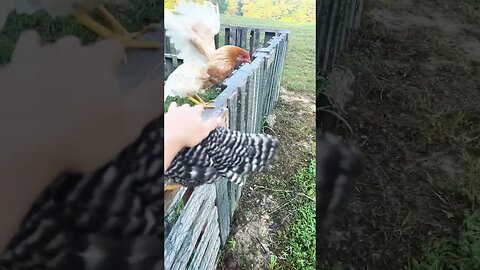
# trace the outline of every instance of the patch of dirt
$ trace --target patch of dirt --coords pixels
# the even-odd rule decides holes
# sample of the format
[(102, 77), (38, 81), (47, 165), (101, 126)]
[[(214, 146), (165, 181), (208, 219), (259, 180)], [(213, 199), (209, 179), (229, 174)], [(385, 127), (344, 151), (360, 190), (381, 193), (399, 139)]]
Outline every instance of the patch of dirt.
[(279, 247), (274, 238), (278, 230), (283, 230), (289, 225), (289, 212), (288, 203), (281, 192), (277, 192), (274, 190), (290, 190), (289, 181), (298, 168), (307, 166), (313, 156), (312, 145), (315, 138), (315, 102), (313, 94), (309, 94), (293, 92), (282, 89), (277, 108), (274, 112), (275, 116), (274, 126), (266, 128), (265, 132), (273, 135), (280, 140), (280, 146), (271, 168), (264, 173), (253, 175), (248, 179), (242, 191), (242, 196), (235, 214), (232, 229), (228, 243), (218, 265), (218, 269), (237, 269), (241, 270), (262, 269), (268, 269), (271, 254), (280, 257), (279, 251), (284, 247)]
[(423, 246), (428, 245), (429, 241), (448, 235), (454, 236), (462, 220), (466, 199), (460, 190), (465, 174), (464, 152), (479, 151), (480, 80), (479, 59), (480, 39), (480, 20), (473, 20), (471, 11), (465, 1), (413, 1), (400, 0), (386, 6), (379, 1), (369, 0), (366, 6), (360, 37), (350, 55), (346, 57), (343, 64), (354, 72), (356, 79), (352, 89), (355, 94), (354, 99), (345, 107), (346, 117), (354, 132), (353, 137), (345, 125), (340, 124), (338, 133), (358, 144), (366, 160), (366, 170), (357, 182), (356, 193), (348, 208), (319, 250), (322, 269), (332, 269), (335, 265), (342, 269), (404, 269), (413, 258), (419, 258)]
[[(480, 61), (480, 28), (465, 21), (463, 17), (459, 17), (458, 14), (447, 10), (441, 10), (428, 6), (424, 6), (423, 8), (415, 7), (417, 9), (410, 9), (407, 5), (402, 9), (388, 10), (375, 8), (366, 12), (365, 16), (371, 17), (375, 22), (379, 22), (385, 27), (387, 31), (404, 31), (410, 28), (421, 28), (439, 34), (436, 38), (437, 42), (446, 47), (456, 47), (464, 52), (466, 60)], [(446, 63), (441, 61), (439, 64)], [(436, 58), (437, 61), (442, 59)]]

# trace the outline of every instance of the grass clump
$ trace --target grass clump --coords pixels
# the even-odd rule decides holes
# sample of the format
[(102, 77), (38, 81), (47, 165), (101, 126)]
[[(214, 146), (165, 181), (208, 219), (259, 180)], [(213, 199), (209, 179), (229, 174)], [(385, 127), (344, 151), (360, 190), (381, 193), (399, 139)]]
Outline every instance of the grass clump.
[(464, 222), (457, 239), (444, 238), (433, 241), (430, 246), (424, 249), (424, 254), (420, 260), (413, 260), (413, 266), (409, 269), (420, 270), (441, 270), (445, 269), (458, 270), (480, 269), (480, 210), (475, 210), (466, 214)]
[(470, 208), (465, 211), (463, 224), (456, 237), (446, 237), (434, 240), (429, 245), (424, 247), (422, 256), (418, 259), (413, 259), (412, 264), (408, 269), (421, 270), (441, 270), (445, 269), (458, 270), (480, 269), (480, 211), (479, 207), (480, 197), (480, 158), (471, 156), (467, 154), (465, 157), (467, 171), (466, 172), (466, 181), (464, 181), (460, 190), (463, 196), (467, 197), (471, 204)]
[(315, 269), (316, 261), (316, 221), (315, 202), (308, 197), (313, 198), (315, 197), (316, 170), (315, 159), (312, 159), (307, 167), (299, 169), (293, 177), (292, 182), (299, 188), (299, 192), (308, 196), (298, 196), (298, 194), (291, 194), (297, 199), (292, 209), (292, 224), (286, 229), (279, 232), (279, 236), (285, 242), (280, 246), (283, 246), (282, 255), (282, 259), (286, 262), (281, 269), (303, 269), (307, 270), (311, 269)]

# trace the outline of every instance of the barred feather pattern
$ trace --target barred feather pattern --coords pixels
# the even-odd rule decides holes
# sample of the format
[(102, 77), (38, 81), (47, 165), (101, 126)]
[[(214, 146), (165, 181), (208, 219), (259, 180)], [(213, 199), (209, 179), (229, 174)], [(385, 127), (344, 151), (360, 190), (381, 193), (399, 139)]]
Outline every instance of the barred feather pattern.
[(19, 232), (13, 238), (0, 258), (0, 269), (67, 269), (71, 270), (130, 269), (163, 269), (163, 116), (148, 125), (137, 140), (108, 164), (93, 173), (84, 175), (76, 174), (63, 175), (44, 191), (22, 222)]
[(341, 142), (338, 138), (328, 133), (317, 138), (316, 152), (317, 192), (316, 208), (317, 218), (317, 232), (322, 233), (326, 232), (333, 224), (336, 218), (342, 210), (354, 188), (355, 180), (360, 174), (363, 169), (363, 162), (359, 152), (354, 148), (348, 144)]
[(222, 127), (218, 127), (205, 139), (198, 145), (192, 148), (184, 148), (173, 160), (165, 175), (170, 180), (187, 187), (193, 187), (214, 182), (223, 177), (236, 184), (243, 186), (245, 182), (245, 177), (241, 177), (250, 173), (263, 171), (272, 161), (278, 146), (278, 141), (269, 135), (263, 134), (251, 134), (234, 131)]

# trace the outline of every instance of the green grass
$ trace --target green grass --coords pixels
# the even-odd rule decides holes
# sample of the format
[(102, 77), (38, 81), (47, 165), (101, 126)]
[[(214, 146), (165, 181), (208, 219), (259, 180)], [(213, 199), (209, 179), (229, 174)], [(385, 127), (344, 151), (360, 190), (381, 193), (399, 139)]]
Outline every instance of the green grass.
[(306, 270), (315, 269), (316, 261), (316, 228), (315, 230), (316, 220), (315, 204), (310, 198), (315, 198), (316, 172), (316, 164), (315, 159), (311, 159), (308, 166), (299, 169), (293, 177), (292, 180), (294, 186), (297, 187), (299, 192), (307, 196), (299, 196), (299, 194), (293, 194), (294, 197), (297, 198), (291, 207), (293, 216), (291, 225), (286, 229), (278, 232), (279, 239), (282, 243), (278, 245), (283, 248), (281, 256), (284, 262), (280, 268), (283, 269), (299, 269)]
[(244, 17), (228, 15), (222, 15), (221, 19), (222, 23), (229, 24), (249, 26), (291, 30), (291, 34), (289, 41), (287, 55), (282, 82), (282, 86), (292, 91), (304, 91), (314, 93), (315, 89), (315, 30), (315, 24), (294, 24), (283, 22), (261, 19), (248, 18)]
[(466, 214), (465, 220), (460, 232), (458, 238), (454, 239), (448, 238), (444, 238), (436, 240), (428, 247), (424, 249), (424, 254), (420, 260), (414, 260), (411, 269), (420, 270), (441, 270), (445, 269), (458, 270), (463, 270), (480, 269), (480, 210), (476, 210)]
[(472, 6), (475, 11), (480, 12), (480, 0), (469, 0), (466, 2)]
[[(45, 42), (52, 42), (62, 37), (69, 35), (77, 36), (86, 44), (90, 43), (96, 40), (97, 36), (91, 31), (75, 21), (71, 16), (54, 18), (42, 11), (29, 15), (11, 13), (3, 29), (0, 33), (0, 65), (9, 62), (11, 54), (20, 35), (23, 31), (32, 29), (38, 31)], [(133, 31), (139, 30), (145, 25), (152, 23), (157, 23), (161, 20), (163, 13), (162, 2), (159, 0), (130, 0), (130, 6), (121, 7), (115, 6), (107, 6), (112, 13), (128, 30)]]
[(446, 269), (459, 270), (480, 269), (480, 211), (479, 207), (480, 199), (480, 158), (471, 156), (466, 153), (465, 158), (467, 170), (465, 181), (461, 182), (460, 192), (463, 196), (467, 197), (471, 204), (469, 209), (466, 210), (463, 224), (456, 237), (446, 237), (434, 240), (423, 248), (423, 255), (418, 259), (412, 259), (412, 263), (409, 269), (420, 270), (441, 270)]
[[(168, 99), (165, 101), (164, 112), (167, 112), (170, 104), (175, 101), (178, 104), (186, 104), (186, 103), (192, 106), (195, 105), (193, 102), (186, 98), (178, 97), (170, 97), (172, 96), (166, 98)], [(209, 102), (215, 99), (220, 93), (221, 92), (216, 89), (208, 89), (204, 94), (200, 95), (203, 100), (208, 103)]]

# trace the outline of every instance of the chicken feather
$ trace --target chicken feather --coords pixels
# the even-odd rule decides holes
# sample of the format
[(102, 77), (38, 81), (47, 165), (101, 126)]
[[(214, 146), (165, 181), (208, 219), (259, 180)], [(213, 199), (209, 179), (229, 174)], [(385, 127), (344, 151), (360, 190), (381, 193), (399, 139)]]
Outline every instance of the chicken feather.
[(220, 27), (220, 17), (218, 7), (209, 2), (203, 5), (192, 2), (180, 2), (175, 9), (175, 13), (165, 9), (165, 33), (170, 39), (179, 53), (178, 57), (187, 61), (197, 62), (204, 64), (208, 61), (210, 55), (215, 52), (214, 36), (219, 33)]
[[(191, 97), (197, 94), (201, 94), (207, 89), (214, 85), (222, 82), (226, 77), (232, 73), (235, 67), (238, 62), (250, 62), (250, 56), (248, 52), (240, 47), (229, 45), (216, 49), (214, 39), (215, 35), (219, 34), (220, 26), (220, 18), (218, 6), (208, 2), (204, 5), (188, 1), (179, 3), (176, 7), (174, 12), (165, 9), (165, 33), (170, 39), (179, 53), (178, 58), (184, 59), (184, 63), (176, 68), (170, 75), (165, 84), (165, 88), (164, 101), (169, 96), (175, 96), (188, 97), (193, 101)], [(205, 105), (202, 100), (198, 103)]]

